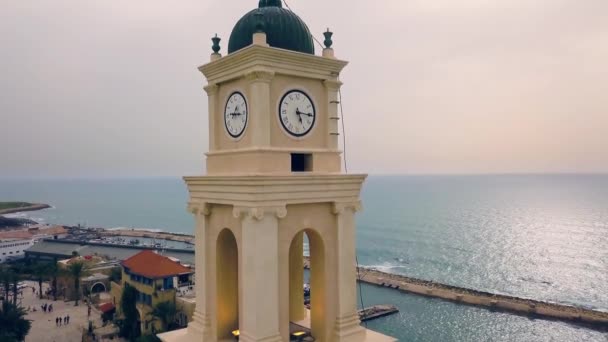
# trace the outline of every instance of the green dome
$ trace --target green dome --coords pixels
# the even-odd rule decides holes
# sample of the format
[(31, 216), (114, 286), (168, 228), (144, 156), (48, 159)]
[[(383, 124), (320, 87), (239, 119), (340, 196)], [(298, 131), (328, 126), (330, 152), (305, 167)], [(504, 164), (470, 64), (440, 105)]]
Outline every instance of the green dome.
[(258, 9), (255, 9), (244, 15), (236, 24), (231, 33), (228, 46), (228, 54), (233, 53), (252, 44), (252, 38), (254, 33), (262, 26), (262, 30), (267, 34), (267, 43), (272, 47), (305, 53), (314, 54), (314, 47), (312, 38), (309, 30), (306, 24), (294, 13), (286, 9), (282, 8), (281, 0), (260, 0)]

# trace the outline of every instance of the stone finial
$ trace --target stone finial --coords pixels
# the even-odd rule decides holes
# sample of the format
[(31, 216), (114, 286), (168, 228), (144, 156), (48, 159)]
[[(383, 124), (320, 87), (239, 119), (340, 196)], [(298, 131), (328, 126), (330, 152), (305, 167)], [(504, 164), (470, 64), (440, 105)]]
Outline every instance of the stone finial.
[(263, 13), (259, 10), (257, 10), (255, 14), (255, 32), (252, 39), (254, 45), (268, 46), (267, 41), (267, 37), (265, 31), (265, 21)]
[(255, 27), (256, 33), (261, 33), (265, 32), (265, 24), (264, 15), (261, 10), (257, 10), (255, 14)]
[(326, 49), (327, 48), (331, 48), (331, 47), (333, 44), (332, 38), (333, 34), (328, 28), (326, 32), (323, 33), (325, 37), (324, 44)]
[(215, 36), (211, 39), (213, 43), (212, 49), (215, 54), (218, 54), (221, 48), (219, 44), (221, 40), (222, 39), (218, 37), (216, 33)]
[(214, 61), (221, 58), (221, 54), (219, 52), (221, 48), (219, 44), (221, 40), (216, 33), (215, 37), (214, 37), (211, 39), (213, 43), (212, 48), (213, 52), (211, 55), (211, 61)]
[(326, 32), (323, 33), (325, 37), (324, 43), (325, 47), (323, 50), (323, 54), (322, 52), (323, 57), (330, 58), (335, 58), (334, 51), (332, 47), (333, 43), (332, 39), (333, 33), (328, 28)]

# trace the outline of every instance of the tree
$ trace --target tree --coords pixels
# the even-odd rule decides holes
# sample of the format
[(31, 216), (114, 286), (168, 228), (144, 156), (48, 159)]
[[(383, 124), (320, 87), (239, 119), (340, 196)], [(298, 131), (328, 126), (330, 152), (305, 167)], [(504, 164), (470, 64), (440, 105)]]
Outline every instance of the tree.
[(0, 341), (23, 341), (25, 337), (28, 333), (31, 327), (31, 321), (24, 318), (26, 313), (23, 309), (18, 307), (7, 301), (3, 301), (1, 306), (0, 317)]
[(121, 310), (123, 317), (123, 319), (120, 325), (120, 335), (130, 340), (135, 340), (140, 334), (140, 328), (138, 320), (138, 314), (136, 305), (137, 299), (137, 290), (133, 287), (125, 283), (121, 298)]
[(167, 331), (175, 321), (175, 317), (177, 313), (175, 302), (166, 301), (157, 304), (149, 314), (155, 319), (160, 320), (162, 329), (162, 331)]
[(85, 264), (80, 261), (75, 261), (68, 266), (68, 272), (74, 280), (75, 300), (75, 306), (78, 306), (78, 301), (80, 297), (80, 281), (81, 277), (85, 274), (86, 270)]
[(62, 273), (61, 270), (58, 266), (56, 261), (54, 261), (49, 264), (48, 273), (48, 275), (51, 279), (51, 285), (52, 289), (53, 299), (55, 302), (57, 299), (57, 280), (58, 276)]
[(38, 263), (33, 266), (32, 273), (35, 279), (38, 283), (39, 289), (39, 298), (42, 299), (43, 295), (42, 285), (49, 275), (49, 272), (50, 264), (46, 263)]

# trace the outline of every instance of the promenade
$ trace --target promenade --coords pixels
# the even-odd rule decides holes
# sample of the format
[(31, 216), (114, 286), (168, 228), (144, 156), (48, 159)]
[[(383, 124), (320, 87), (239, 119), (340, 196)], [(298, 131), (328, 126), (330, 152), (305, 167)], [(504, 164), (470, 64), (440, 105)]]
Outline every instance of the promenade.
[[(28, 287), (23, 289), (22, 307), (26, 309), (30, 308), (26, 318), (32, 321), (32, 326), (30, 332), (25, 338), (25, 342), (37, 342), (41, 341), (50, 342), (77, 342), (82, 340), (82, 330), (88, 328), (87, 305), (81, 300), (76, 308), (73, 301), (65, 302), (61, 300), (54, 301), (45, 299), (41, 300), (32, 292), (32, 286), (38, 291), (38, 286), (36, 282), (30, 281), (26, 281)], [(92, 307), (91, 317), (90, 318), (95, 326), (101, 326), (101, 320), (99, 312)], [(69, 315), (70, 319), (69, 324), (65, 325), (57, 326), (55, 321), (57, 317), (64, 317)], [(44, 303), (53, 305), (53, 311), (45, 313), (41, 308)], [(46, 291), (48, 284), (43, 284), (43, 291)], [(33, 311), (34, 306), (37, 311)]]

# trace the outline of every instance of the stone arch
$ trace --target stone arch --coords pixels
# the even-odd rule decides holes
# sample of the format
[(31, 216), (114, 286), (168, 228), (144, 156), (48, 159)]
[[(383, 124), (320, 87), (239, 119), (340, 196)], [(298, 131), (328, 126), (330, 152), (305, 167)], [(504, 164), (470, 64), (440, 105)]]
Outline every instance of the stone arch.
[(218, 339), (228, 339), (232, 338), (232, 331), (239, 329), (239, 297), (238, 284), (239, 280), (238, 275), (238, 248), (236, 236), (231, 229), (226, 228), (219, 232), (216, 242), (216, 284), (217, 294), (216, 298), (217, 318), (217, 333)]
[(90, 291), (93, 294), (104, 292), (108, 291), (107, 290), (106, 286), (104, 283), (100, 282), (96, 282), (91, 286)]
[(304, 304), (304, 268), (303, 257), (304, 241), (307, 240), (309, 245), (310, 299), (310, 309), (311, 331), (312, 336), (323, 336), (325, 329), (326, 302), (325, 279), (325, 259), (326, 255), (325, 248), (325, 242), (320, 232), (312, 228), (308, 228), (299, 231), (293, 237), (289, 249), (289, 307), (290, 321), (294, 322), (302, 320), (306, 318), (306, 312)]

